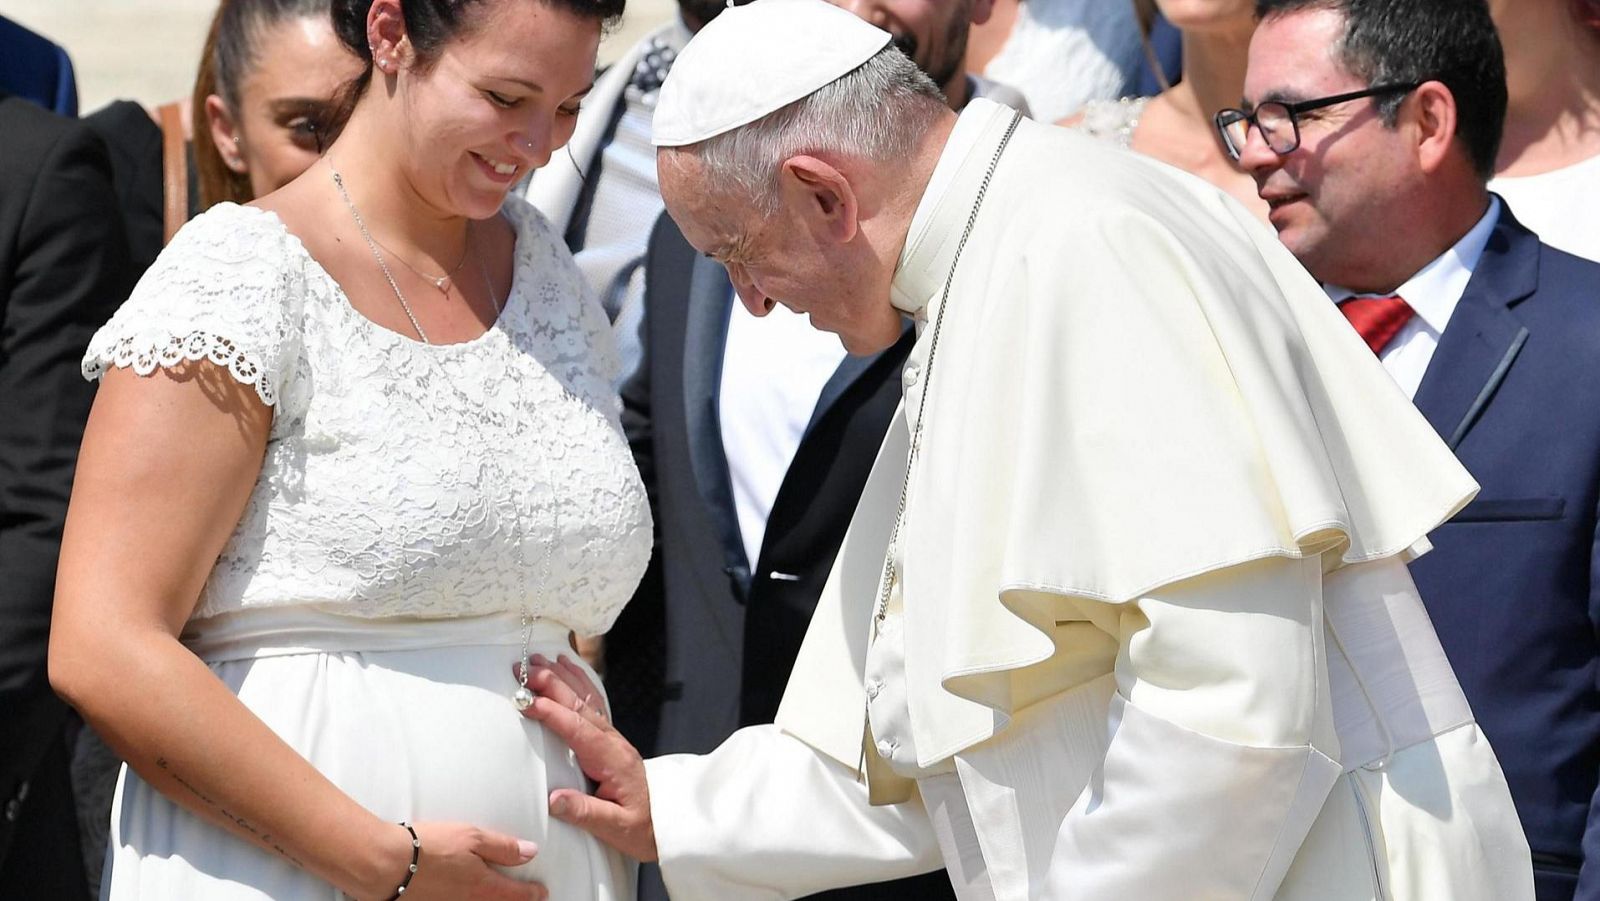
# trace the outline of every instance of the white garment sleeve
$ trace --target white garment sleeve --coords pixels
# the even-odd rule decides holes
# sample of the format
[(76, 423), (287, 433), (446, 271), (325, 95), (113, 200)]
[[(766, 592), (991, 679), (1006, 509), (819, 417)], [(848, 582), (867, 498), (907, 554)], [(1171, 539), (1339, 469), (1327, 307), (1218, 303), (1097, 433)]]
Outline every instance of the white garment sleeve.
[(301, 353), (305, 252), (290, 252), (299, 245), (274, 215), (253, 208), (222, 203), (185, 225), (140, 280), (129, 298), (91, 340), (81, 364), (85, 377), (98, 380), (110, 368), (129, 368), (140, 375), (205, 359), (228, 372), (239, 383), (252, 387), (266, 406), (276, 405)]
[(671, 896), (678, 901), (726, 901), (790, 899), (829, 889), (906, 877), (933, 870), (942, 865), (936, 838), (920, 799), (877, 807), (868, 804), (867, 787), (853, 772), (773, 725), (742, 728), (707, 756), (672, 755), (645, 762), (662, 873)]
[[(1103, 757), (1093, 764), (1085, 785), (1064, 750), (1075, 746), (1070, 727), (1027, 725), (957, 757), (958, 771), (978, 823), (1004, 822), (1006, 811), (1022, 811), (1016, 834), (980, 830), (998, 898), (1046, 898), (1056, 901), (1123, 899), (1271, 899), (1343, 768), (1338, 765), (1322, 641), (1320, 561), (1271, 558), (1184, 580), (1123, 605), (1073, 599), (1070, 619), (1087, 619), (1119, 639)], [(1024, 846), (1022, 856), (1007, 849), (1011, 841)]]

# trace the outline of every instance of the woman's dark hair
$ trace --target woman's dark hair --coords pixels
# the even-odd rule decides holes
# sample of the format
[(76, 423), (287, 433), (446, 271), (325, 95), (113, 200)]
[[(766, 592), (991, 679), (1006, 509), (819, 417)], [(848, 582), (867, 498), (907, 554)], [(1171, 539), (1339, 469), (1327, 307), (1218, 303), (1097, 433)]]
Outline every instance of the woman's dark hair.
[[(1508, 100), (1503, 50), (1485, 0), (1257, 0), (1256, 11), (1261, 20), (1304, 10), (1327, 9), (1344, 15), (1345, 31), (1334, 51), (1345, 68), (1371, 85), (1417, 83), (1435, 79), (1447, 86), (1455, 100), (1458, 118), (1457, 133), (1476, 171), (1486, 179), (1491, 177), (1502, 136)], [(1406, 94), (1396, 94), (1376, 101), (1384, 124), (1393, 127)], [(1308, 54), (1321, 48), (1305, 48)]]
[(192, 134), (202, 210), (222, 201), (245, 203), (254, 199), (248, 174), (229, 170), (212, 141), (209, 128), (204, 127), (206, 99), (213, 94), (220, 96), (237, 122), (241, 113), (241, 88), (263, 53), (262, 37), (282, 22), (304, 18), (322, 18), (329, 15), (333, 0), (223, 0), (213, 18), (202, 54), (192, 96)]
[[(415, 64), (425, 70), (435, 62), (445, 46), (471, 26), (475, 8), (485, 0), (401, 0), (400, 5), (408, 39), (415, 55)], [(363, 62), (363, 71), (343, 89), (330, 124), (330, 135), (337, 135), (370, 83), (374, 64), (367, 36), (367, 19), (374, 0), (332, 0), (333, 29), (342, 43)], [(622, 17), (625, 0), (533, 0), (598, 22), (604, 29)]]

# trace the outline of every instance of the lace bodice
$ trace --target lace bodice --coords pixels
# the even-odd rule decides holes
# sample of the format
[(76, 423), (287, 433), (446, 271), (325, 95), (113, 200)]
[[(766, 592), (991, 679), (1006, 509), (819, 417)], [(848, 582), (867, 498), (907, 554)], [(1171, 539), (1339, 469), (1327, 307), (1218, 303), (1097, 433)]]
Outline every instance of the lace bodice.
[(1130, 149), (1132, 138), (1150, 98), (1146, 97), (1126, 97), (1116, 100), (1100, 100), (1092, 101), (1084, 106), (1081, 120), (1076, 127), (1083, 132), (1093, 137), (1111, 142), (1124, 149)]
[(635, 588), (651, 549), (651, 527), (645, 494), (619, 425), (620, 404), (610, 386), (615, 366), (605, 315), (585, 293), (573, 260), (543, 217), (516, 197), (502, 210), (516, 230), (513, 286), (496, 325), (474, 341), (431, 347), (376, 325), (352, 308), (340, 288), (273, 213), (225, 203), (198, 217), (179, 233), (114, 317), (92, 340), (82, 367), (90, 379), (115, 366), (143, 374), (187, 360), (209, 359), (255, 390), (274, 414), (261, 473), (242, 517), (205, 585), (193, 620), (246, 608), (304, 605), (344, 615), (450, 617), (526, 610), (586, 634), (604, 632)]

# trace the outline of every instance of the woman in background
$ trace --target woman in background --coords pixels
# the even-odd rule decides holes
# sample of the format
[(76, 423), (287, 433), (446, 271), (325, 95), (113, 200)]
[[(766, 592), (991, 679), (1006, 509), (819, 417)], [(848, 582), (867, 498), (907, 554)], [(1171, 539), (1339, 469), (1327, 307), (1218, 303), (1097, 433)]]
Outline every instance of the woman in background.
[(201, 210), (225, 200), (243, 204), (278, 189), (305, 171), (320, 155), (328, 139), (339, 88), (360, 75), (361, 61), (344, 47), (333, 32), (329, 0), (224, 0), (213, 20), (193, 94), (193, 108), (203, 116), (195, 135), (195, 160), (199, 178)]
[(1237, 167), (1220, 144), (1212, 121), (1216, 111), (1237, 104), (1243, 89), (1250, 40), (1255, 26), (1253, 0), (1154, 0), (1162, 15), (1182, 33), (1182, 80), (1153, 97), (1091, 102), (1081, 113), (1060, 122), (1190, 172), (1222, 188), (1265, 221), (1267, 205), (1259, 199), (1253, 179)]
[(1491, 189), (1504, 197), (1518, 220), (1554, 247), (1600, 261), (1600, 119), (1600, 0), (1490, 0), (1489, 4), (1505, 49), (1509, 105), (1504, 136)]

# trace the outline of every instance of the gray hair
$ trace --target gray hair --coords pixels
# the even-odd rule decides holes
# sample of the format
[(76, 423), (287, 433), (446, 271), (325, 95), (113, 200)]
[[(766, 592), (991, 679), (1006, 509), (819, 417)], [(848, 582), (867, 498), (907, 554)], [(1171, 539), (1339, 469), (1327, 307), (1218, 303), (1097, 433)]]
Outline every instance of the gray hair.
[(926, 130), (947, 107), (938, 86), (891, 43), (854, 70), (810, 94), (751, 123), (681, 149), (698, 158), (709, 181), (739, 186), (764, 216), (777, 209), (776, 183), (780, 164), (794, 156), (804, 154), (851, 156), (881, 163), (908, 157)]

